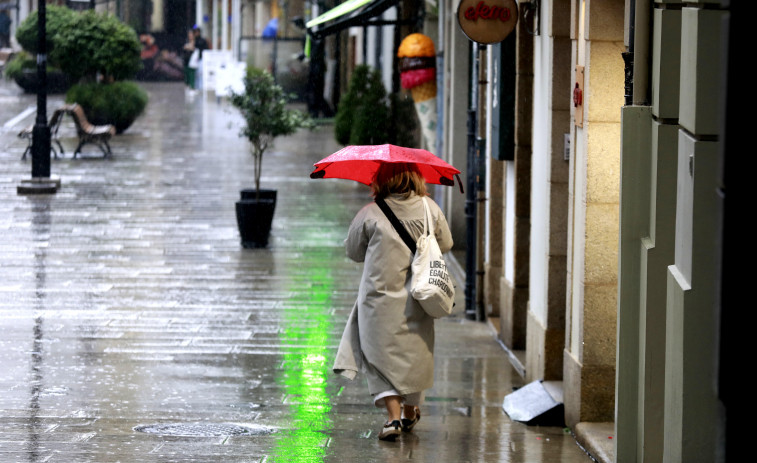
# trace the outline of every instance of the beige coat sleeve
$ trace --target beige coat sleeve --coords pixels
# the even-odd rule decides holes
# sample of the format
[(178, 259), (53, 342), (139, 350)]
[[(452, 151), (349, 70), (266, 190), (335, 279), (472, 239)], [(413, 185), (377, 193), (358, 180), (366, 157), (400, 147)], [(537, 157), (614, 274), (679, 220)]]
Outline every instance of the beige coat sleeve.
[(349, 258), (356, 262), (364, 262), (370, 238), (366, 226), (366, 221), (370, 204), (360, 210), (351, 223), (345, 243), (346, 253)]

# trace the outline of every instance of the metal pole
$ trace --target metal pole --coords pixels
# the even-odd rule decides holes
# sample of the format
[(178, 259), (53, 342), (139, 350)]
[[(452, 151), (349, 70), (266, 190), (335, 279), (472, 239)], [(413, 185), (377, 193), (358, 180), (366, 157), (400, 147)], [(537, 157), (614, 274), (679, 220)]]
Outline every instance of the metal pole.
[(336, 61), (335, 66), (334, 79), (332, 85), (332, 104), (335, 109), (338, 107), (341, 95), (341, 78), (342, 52), (341, 47), (342, 35), (340, 31), (335, 33), (335, 57)]
[(272, 75), (274, 79), (274, 82), (277, 82), (277, 68), (278, 46), (278, 30), (274, 33), (273, 42), (272, 62), (271, 66), (272, 70)]
[(50, 172), (51, 133), (47, 122), (46, 107), (47, 99), (46, 48), (46, 6), (44, 0), (40, 0), (38, 10), (38, 38), (37, 71), (38, 84), (37, 95), (37, 109), (36, 122), (32, 134), (32, 178), (50, 178)]
[[(478, 89), (476, 156), (476, 198), (477, 220), (476, 240), (483, 243), (486, 224), (484, 205), (486, 198), (485, 188), (486, 184), (486, 161), (484, 157), (486, 146), (486, 87), (486, 45), (477, 42), (476, 66), (478, 70), (476, 85)], [(476, 254), (476, 276), (476, 321), (486, 321), (484, 298), (484, 271), (485, 250), (484, 246), (478, 246)]]
[(465, 210), (467, 230), (466, 237), (466, 272), (465, 295), (465, 315), (467, 319), (477, 320), (476, 295), (477, 269), (477, 227), (476, 223), (477, 213), (477, 203), (476, 198), (478, 193), (477, 189), (478, 161), (476, 137), (477, 133), (478, 78), (478, 48), (476, 42), (471, 42), (472, 52), (475, 58), (471, 71), (470, 86), (471, 93), (468, 112), (467, 137), (467, 186)]

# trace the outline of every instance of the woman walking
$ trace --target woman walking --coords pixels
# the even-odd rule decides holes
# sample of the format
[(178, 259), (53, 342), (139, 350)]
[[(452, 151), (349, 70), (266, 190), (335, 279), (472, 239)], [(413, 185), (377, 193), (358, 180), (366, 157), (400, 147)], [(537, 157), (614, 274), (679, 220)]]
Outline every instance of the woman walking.
[[(192, 58), (195, 51), (195, 36), (193, 30), (187, 30), (187, 41), (183, 47), (184, 78), (185, 83), (187, 90), (194, 90), (195, 86), (195, 76), (197, 64), (196, 62), (200, 57), (196, 57), (193, 63)], [(199, 52), (198, 50), (197, 56), (199, 56)]]
[[(348, 319), (333, 368), (335, 372), (354, 380), (358, 372), (364, 373), (375, 406), (386, 408), (388, 417), (377, 437), (382, 440), (394, 440), (403, 432), (410, 432), (421, 418), (420, 407), (424, 399), (424, 391), (433, 386), (434, 321), (410, 295), (412, 253), (375, 202), (364, 206), (352, 221), (345, 244), (347, 256), (357, 262), (365, 262), (356, 302)], [(422, 199), (427, 195), (425, 182), (415, 164), (385, 163), (380, 167), (371, 186), (373, 195), (377, 200), (384, 199), (415, 242), (424, 231), (424, 208)], [(442, 252), (450, 250), (453, 242), (447, 222), (438, 205), (427, 197), (432, 220), (428, 227), (434, 232)]]

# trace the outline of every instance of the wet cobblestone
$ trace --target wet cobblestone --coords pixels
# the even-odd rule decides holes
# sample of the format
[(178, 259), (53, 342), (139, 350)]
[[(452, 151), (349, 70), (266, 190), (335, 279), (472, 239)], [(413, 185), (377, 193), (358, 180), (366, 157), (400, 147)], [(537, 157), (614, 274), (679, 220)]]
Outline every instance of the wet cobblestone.
[[(15, 134), (35, 117), (13, 119), (37, 101), (5, 81), (0, 84), (0, 290), (0, 462), (335, 462), (339, 461), (514, 462), (586, 462), (591, 460), (562, 428), (529, 427), (509, 420), (501, 407), (504, 396), (523, 383), (486, 324), (467, 321), (459, 315), (437, 322), (436, 380), (417, 429), (394, 444), (375, 439), (384, 414), (371, 406), (363, 381), (349, 382), (330, 373), (330, 366), (356, 292), (361, 267), (345, 258), (342, 242), (350, 219), (370, 199), (366, 187), (346, 181), (314, 181), (307, 178), (313, 163), (338, 149), (329, 126), (278, 140), (264, 160), (263, 186), (280, 190), (269, 248), (252, 250), (240, 246), (233, 207), (241, 189), (252, 186), (251, 160), (244, 141), (237, 136), (239, 119), (231, 107), (210, 97), (187, 97), (181, 84), (144, 84), (151, 96), (146, 112), (125, 134), (114, 137), (112, 158), (104, 159), (96, 147), (86, 146), (78, 160), (71, 157), (76, 136), (70, 119), (60, 128), (66, 155), (52, 162), (52, 175), (61, 178), (61, 187), (55, 195), (27, 196), (16, 194), (17, 183), (31, 176), (29, 160), (20, 160), (25, 145)], [(137, 426), (175, 424), (218, 426), (223, 423), (274, 430), (264, 435), (180, 436), (136, 431)], [(49, 108), (61, 103), (61, 96), (50, 96)]]

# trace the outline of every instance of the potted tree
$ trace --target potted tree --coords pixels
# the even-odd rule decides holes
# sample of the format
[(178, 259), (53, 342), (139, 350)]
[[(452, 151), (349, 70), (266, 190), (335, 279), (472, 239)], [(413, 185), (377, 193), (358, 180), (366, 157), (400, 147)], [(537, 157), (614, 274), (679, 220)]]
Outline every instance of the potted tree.
[(281, 86), (275, 83), (273, 76), (267, 71), (253, 67), (248, 67), (244, 80), (244, 91), (240, 93), (230, 92), (230, 103), (239, 110), (244, 120), (244, 125), (239, 135), (248, 139), (253, 160), (254, 189), (242, 189), (240, 200), (236, 202), (236, 212), (242, 247), (248, 248), (259, 248), (267, 246), (276, 202), (276, 190), (260, 188), (263, 155), (267, 149), (271, 147), (276, 137), (293, 134), (299, 128), (313, 128), (314, 124), (311, 118), (304, 112), (286, 107), (291, 97), (285, 94)]
[(72, 77), (75, 83), (66, 94), (66, 103), (77, 103), (81, 106), (90, 122), (97, 125), (110, 124), (115, 125), (117, 134), (124, 132), (144, 110), (148, 100), (147, 93), (133, 80), (142, 65), (141, 56), (141, 44), (135, 31), (115, 16), (106, 12), (99, 13), (94, 10), (85, 10), (74, 15), (65, 27), (61, 27), (56, 36), (56, 47), (51, 53), (51, 58), (58, 62), (62, 70)]
[[(14, 56), (7, 66), (5, 72), (5, 78), (14, 80), (26, 93), (37, 93), (39, 85), (37, 81), (37, 64), (36, 59), (38, 43), (37, 35), (38, 31), (38, 23), (37, 12), (35, 11), (25, 18), (19, 25), (15, 33), (16, 38), (22, 50)], [(48, 54), (53, 53), (58, 42), (57, 37), (58, 32), (69, 24), (76, 14), (74, 11), (64, 6), (54, 5), (46, 5), (46, 47)], [(58, 62), (51, 57), (47, 62), (47, 93), (64, 93), (70, 86), (72, 82), (69, 76), (61, 70)]]

